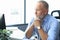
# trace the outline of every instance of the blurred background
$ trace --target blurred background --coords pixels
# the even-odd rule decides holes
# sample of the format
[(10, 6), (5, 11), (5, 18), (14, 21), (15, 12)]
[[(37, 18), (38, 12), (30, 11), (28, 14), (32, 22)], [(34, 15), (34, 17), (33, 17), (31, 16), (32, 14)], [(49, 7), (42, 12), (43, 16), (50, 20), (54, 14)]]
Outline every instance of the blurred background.
[[(7, 27), (6, 29), (10, 29), (10, 30), (15, 28), (15, 29), (22, 29), (20, 30), (21, 31), (20, 33), (22, 32), (22, 34), (24, 35), (24, 32), (22, 32), (22, 31), (25, 31), (25, 30), (32, 17), (34, 17), (35, 16), (35, 6), (36, 6), (37, 1), (39, 1), (39, 0), (0, 0), (0, 14), (4, 14), (5, 17), (5, 23)], [(49, 13), (48, 14), (52, 15), (52, 16), (54, 16), (54, 17), (59, 17), (58, 20), (60, 22), (60, 19), (59, 18), (60, 18), (59, 14), (60, 15), (60, 6), (59, 5), (60, 4), (60, 0), (43, 0), (46, 1), (49, 4)], [(14, 36), (11, 37), (15, 37), (16, 39), (15, 34), (14, 33), (16, 33), (17, 34), (19, 31), (18, 32), (14, 30), (14, 33), (13, 32)], [(56, 12), (57, 9), (59, 12)], [(53, 11), (55, 11), (53, 15)], [(20, 38), (21, 36), (16, 38)], [(19, 36), (20, 34), (16, 36)], [(52, 13), (52, 14), (51, 13)], [(25, 26), (25, 27), (24, 27)], [(18, 27), (18, 28), (17, 28)], [(22, 30), (22, 31), (21, 31)], [(16, 33), (17, 32), (17, 33)], [(23, 38), (23, 37), (22, 37)]]

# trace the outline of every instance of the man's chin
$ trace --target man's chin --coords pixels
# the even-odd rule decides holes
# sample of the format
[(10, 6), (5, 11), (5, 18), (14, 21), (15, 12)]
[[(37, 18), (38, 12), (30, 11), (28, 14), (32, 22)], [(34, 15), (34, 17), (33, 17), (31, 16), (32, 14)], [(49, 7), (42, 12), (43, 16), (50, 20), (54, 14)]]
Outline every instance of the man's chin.
[(39, 19), (43, 19), (45, 17), (43, 16), (39, 16)]

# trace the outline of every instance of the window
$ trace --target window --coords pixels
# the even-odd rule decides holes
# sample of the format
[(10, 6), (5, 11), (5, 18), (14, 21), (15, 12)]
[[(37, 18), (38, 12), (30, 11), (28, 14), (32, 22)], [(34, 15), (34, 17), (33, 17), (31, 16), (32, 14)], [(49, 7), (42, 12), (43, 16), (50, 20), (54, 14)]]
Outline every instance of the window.
[(32, 17), (34, 17), (35, 9), (35, 5), (38, 0), (26, 0), (26, 23), (29, 23)]
[(5, 16), (6, 25), (8, 25), (19, 24), (23, 24), (24, 22), (24, 0), (0, 0), (0, 13), (3, 14), (4, 12)]

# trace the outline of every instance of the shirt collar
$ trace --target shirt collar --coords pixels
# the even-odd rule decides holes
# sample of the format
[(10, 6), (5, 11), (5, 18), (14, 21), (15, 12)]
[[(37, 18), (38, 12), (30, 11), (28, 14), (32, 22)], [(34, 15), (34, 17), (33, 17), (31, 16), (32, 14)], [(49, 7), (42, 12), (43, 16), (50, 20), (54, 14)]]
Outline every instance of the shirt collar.
[(48, 18), (49, 14), (47, 14), (43, 20), (43, 22), (46, 22), (47, 21), (49, 17)]

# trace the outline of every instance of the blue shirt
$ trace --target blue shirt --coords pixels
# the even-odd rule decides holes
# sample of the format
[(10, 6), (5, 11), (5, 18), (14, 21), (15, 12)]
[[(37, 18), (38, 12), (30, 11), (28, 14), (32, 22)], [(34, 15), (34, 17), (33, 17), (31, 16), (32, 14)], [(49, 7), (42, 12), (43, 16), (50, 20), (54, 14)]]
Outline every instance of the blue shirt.
[[(55, 18), (48, 14), (48, 16), (47, 14), (43, 20), (42, 24), (42, 28), (44, 31), (45, 32), (46, 32), (48, 36), (47, 40), (57, 40), (58, 36), (58, 31), (59, 33), (58, 28), (59, 28), (58, 25), (59, 27), (58, 23), (59, 24), (57, 20)], [(31, 38), (32, 36), (36, 36), (38, 40), (41, 40), (41, 38), (38, 32), (38, 29), (36, 28), (34, 28)], [(34, 17), (28, 25), (26, 32), (27, 32), (31, 25), (34, 21)], [(26, 39), (26, 36), (25, 37)]]

